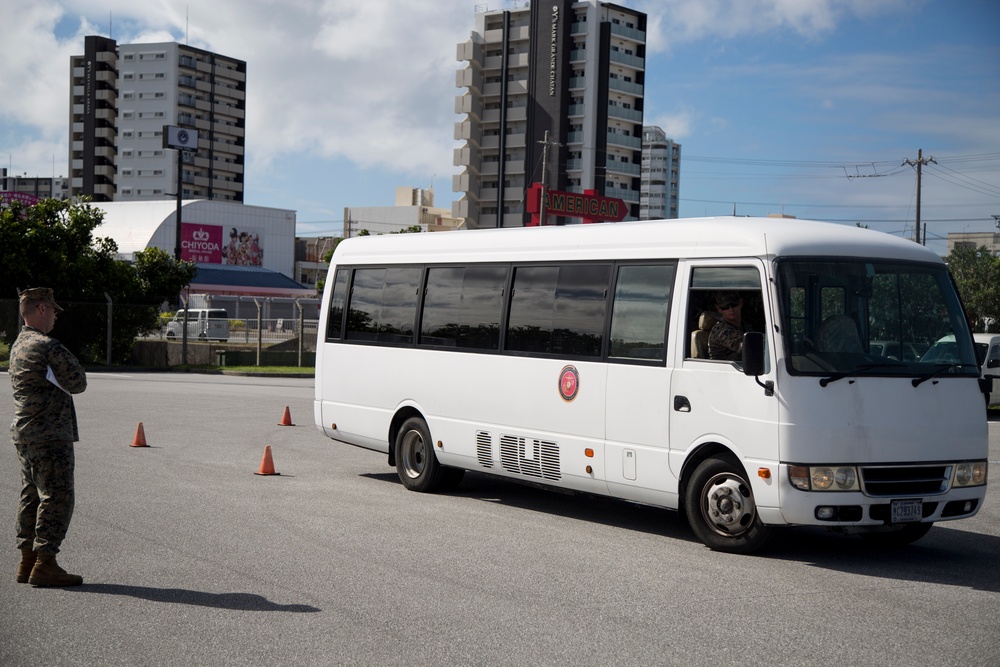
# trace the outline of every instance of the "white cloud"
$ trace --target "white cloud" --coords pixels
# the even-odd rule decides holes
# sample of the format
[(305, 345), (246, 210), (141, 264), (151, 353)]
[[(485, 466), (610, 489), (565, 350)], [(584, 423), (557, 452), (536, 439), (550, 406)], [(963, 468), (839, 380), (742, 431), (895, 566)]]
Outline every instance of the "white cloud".
[[(440, 138), (453, 136), (455, 94), (456, 45), (473, 27), (476, 3), (472, 0), (415, 0), (404, 3), (393, 0), (226, 0), (192, 4), (178, 0), (149, 2), (78, 0), (32, 2), (6, 17), (0, 56), (6, 67), (0, 82), (0, 125), (22, 124), (60, 144), (58, 154), (66, 156), (69, 58), (83, 53), (83, 35), (111, 33), (119, 43), (179, 41), (246, 61), (248, 94), (247, 116), (248, 158), (254, 169), (267, 169), (276, 156), (304, 152), (328, 158), (344, 158), (362, 167), (380, 166), (417, 175), (450, 172), (452, 145)], [(4, 139), (29, 172), (47, 173), (30, 153)], [(54, 34), (59, 21), (78, 21), (84, 18), (72, 36), (58, 42)]]
[(711, 37), (731, 38), (768, 32), (790, 31), (807, 38), (816, 38), (832, 32), (844, 16), (867, 18), (897, 11), (905, 7), (914, 12), (925, 0), (919, 0), (908, 3), (904, 0), (637, 0), (633, 4), (636, 8), (648, 14), (647, 29), (647, 46), (651, 52), (668, 51), (676, 44), (687, 43)]
[(693, 128), (696, 118), (696, 113), (689, 111), (682, 111), (674, 114), (660, 114), (644, 120), (644, 125), (651, 125), (660, 127), (669, 139), (680, 141), (692, 134)]

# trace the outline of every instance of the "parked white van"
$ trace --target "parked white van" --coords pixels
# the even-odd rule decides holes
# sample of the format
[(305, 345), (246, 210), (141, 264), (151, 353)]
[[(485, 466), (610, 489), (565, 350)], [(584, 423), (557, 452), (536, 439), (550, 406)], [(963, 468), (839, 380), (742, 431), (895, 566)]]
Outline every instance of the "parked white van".
[(988, 405), (991, 407), (1000, 406), (1000, 334), (977, 333), (973, 335), (978, 354), (982, 353), (981, 376), (984, 380), (990, 378), (992, 382), (992, 387), (990, 391)]
[(213, 340), (226, 341), (229, 336), (229, 318), (226, 309), (193, 309), (186, 311), (180, 309), (175, 316), (167, 325), (165, 334), (167, 338), (182, 338), (185, 316), (185, 312), (187, 312), (187, 338), (197, 338), (203, 340)]

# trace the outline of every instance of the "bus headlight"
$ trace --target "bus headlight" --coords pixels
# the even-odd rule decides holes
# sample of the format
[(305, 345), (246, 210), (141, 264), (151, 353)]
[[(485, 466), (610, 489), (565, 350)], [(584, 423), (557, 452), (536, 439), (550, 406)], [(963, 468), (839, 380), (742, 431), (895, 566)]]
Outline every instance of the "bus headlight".
[(955, 468), (954, 481), (955, 485), (960, 487), (977, 486), (985, 484), (987, 476), (987, 461), (976, 461), (974, 462), (965, 462), (957, 464)]
[(852, 466), (809, 466), (793, 465), (788, 467), (790, 483), (796, 488), (806, 491), (856, 491), (860, 490), (856, 468)]

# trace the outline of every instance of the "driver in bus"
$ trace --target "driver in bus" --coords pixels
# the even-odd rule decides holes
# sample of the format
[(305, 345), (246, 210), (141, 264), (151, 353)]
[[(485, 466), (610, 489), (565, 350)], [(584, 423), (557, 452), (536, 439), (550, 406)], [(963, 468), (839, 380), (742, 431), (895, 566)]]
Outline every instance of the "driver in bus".
[(709, 352), (709, 358), (715, 360), (742, 361), (743, 335), (747, 332), (752, 330), (742, 322), (743, 299), (738, 293), (731, 291), (720, 291), (715, 294), (715, 308), (722, 318), (713, 327), (710, 333), (708, 342)]

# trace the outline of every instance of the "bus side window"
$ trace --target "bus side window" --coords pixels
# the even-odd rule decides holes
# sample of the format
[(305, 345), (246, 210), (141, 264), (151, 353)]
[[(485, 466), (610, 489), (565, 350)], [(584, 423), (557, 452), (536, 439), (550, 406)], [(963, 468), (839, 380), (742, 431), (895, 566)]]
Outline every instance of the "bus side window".
[(327, 326), (327, 340), (339, 340), (342, 338), (343, 318), (349, 273), (349, 269), (338, 269), (336, 272), (334, 285), (331, 297)]
[(675, 272), (675, 265), (623, 265), (619, 267), (615, 290), (612, 314), (609, 357), (615, 359), (652, 360), (661, 362), (665, 360), (666, 331)]
[(377, 342), (388, 344), (409, 344), (413, 341), (417, 302), (417, 295), (420, 283), (421, 269), (414, 267), (361, 268), (355, 271), (349, 304), (349, 313), (346, 336), (350, 340)]

